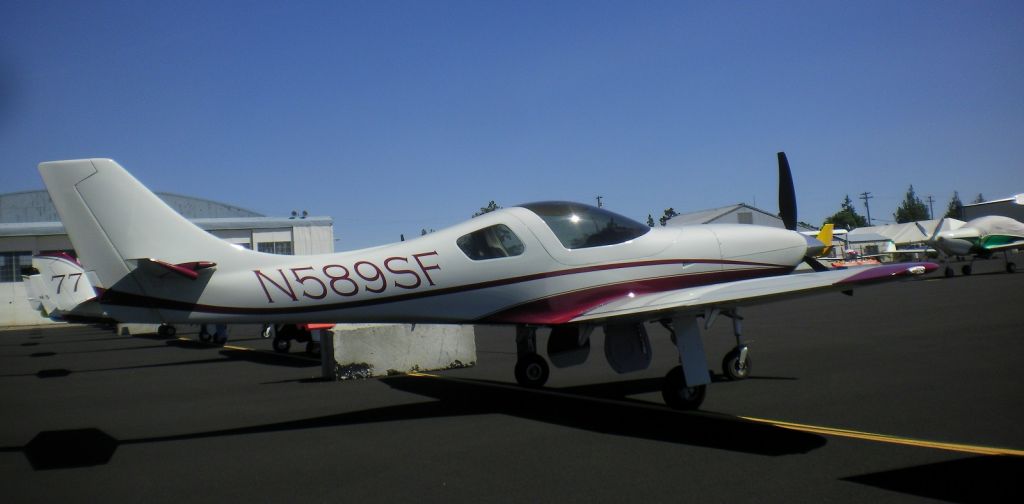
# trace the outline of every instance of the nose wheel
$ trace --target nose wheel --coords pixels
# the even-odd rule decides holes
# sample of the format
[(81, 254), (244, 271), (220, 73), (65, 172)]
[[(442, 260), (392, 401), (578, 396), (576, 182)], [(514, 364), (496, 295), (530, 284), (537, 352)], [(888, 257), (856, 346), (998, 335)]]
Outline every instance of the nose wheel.
[[(736, 347), (725, 355), (722, 361), (722, 371), (725, 377), (730, 380), (742, 380), (749, 377), (752, 367), (751, 359), (749, 355), (749, 349), (742, 336), (742, 323), (743, 317), (740, 316), (737, 309), (733, 309), (721, 312), (732, 320), (733, 331), (736, 342)], [(713, 311), (706, 316), (706, 323), (708, 327), (713, 323), (718, 312)]]
[(748, 354), (748, 349), (745, 345), (728, 352), (723, 359), (722, 364), (722, 370), (724, 375), (731, 380), (741, 380), (749, 377), (752, 365), (751, 360)]

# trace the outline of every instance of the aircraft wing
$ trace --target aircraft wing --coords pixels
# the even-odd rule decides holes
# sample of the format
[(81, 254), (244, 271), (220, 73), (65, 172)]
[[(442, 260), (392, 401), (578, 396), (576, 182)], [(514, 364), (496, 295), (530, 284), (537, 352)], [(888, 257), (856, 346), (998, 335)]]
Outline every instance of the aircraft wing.
[(845, 291), (860, 286), (924, 274), (939, 268), (935, 263), (901, 263), (894, 264), (753, 279), (639, 295), (607, 303), (574, 318), (571, 322), (590, 322), (619, 317), (646, 319), (660, 318), (674, 312), (697, 311), (715, 306), (720, 308), (756, 304), (831, 290)]

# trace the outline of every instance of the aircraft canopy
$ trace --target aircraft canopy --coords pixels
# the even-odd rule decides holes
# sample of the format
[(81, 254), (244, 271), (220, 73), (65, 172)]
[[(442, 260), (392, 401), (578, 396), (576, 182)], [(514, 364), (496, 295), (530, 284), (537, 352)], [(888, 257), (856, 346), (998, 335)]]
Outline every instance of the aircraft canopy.
[(520, 205), (539, 216), (548, 226), (566, 249), (577, 249), (619, 244), (632, 240), (649, 232), (649, 227), (626, 217), (603, 209), (580, 203), (557, 201), (549, 201)]

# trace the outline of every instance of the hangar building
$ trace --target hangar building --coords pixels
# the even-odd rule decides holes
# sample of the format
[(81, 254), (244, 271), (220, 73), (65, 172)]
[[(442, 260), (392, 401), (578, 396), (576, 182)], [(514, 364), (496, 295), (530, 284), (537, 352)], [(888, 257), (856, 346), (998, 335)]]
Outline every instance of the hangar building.
[(1024, 222), (1024, 192), (1011, 197), (979, 203), (963, 205), (964, 220), (971, 220), (983, 216), (996, 215), (1009, 217), (1019, 221)]
[[(72, 246), (47, 192), (41, 190), (4, 194), (0, 194), (0, 327), (39, 324), (49, 322), (30, 308), (21, 279), (22, 268), (31, 266), (31, 256), (44, 252), (63, 251), (74, 254)], [(220, 202), (169, 193), (156, 193), (166, 203), (191, 221), (212, 234), (237, 245), (263, 252), (294, 255), (328, 253), (334, 251), (333, 218), (319, 217), (294, 215), (290, 217), (268, 217), (246, 209)]]
[[(750, 224), (773, 227), (784, 228), (784, 224), (779, 215), (742, 203), (717, 208), (680, 214), (667, 221), (666, 226), (678, 226), (708, 224)], [(814, 231), (817, 229), (801, 223), (797, 223), (798, 231)]]

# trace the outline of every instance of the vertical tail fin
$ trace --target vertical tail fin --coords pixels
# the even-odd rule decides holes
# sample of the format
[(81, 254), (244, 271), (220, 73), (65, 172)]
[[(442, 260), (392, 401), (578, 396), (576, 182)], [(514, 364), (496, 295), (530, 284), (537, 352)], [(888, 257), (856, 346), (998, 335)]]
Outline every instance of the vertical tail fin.
[(819, 255), (819, 257), (827, 256), (831, 252), (832, 248), (833, 231), (834, 227), (833, 223), (826, 223), (821, 227), (816, 238), (826, 246)]
[(109, 288), (126, 278), (133, 267), (127, 261), (142, 258), (156, 258), (171, 263), (194, 261), (218, 261), (240, 252), (230, 245), (199, 228), (177, 213), (114, 161), (109, 159), (78, 160), (47, 162), (39, 165), (39, 170), (52, 200), (80, 259), (87, 269), (94, 271), (102, 287)]

